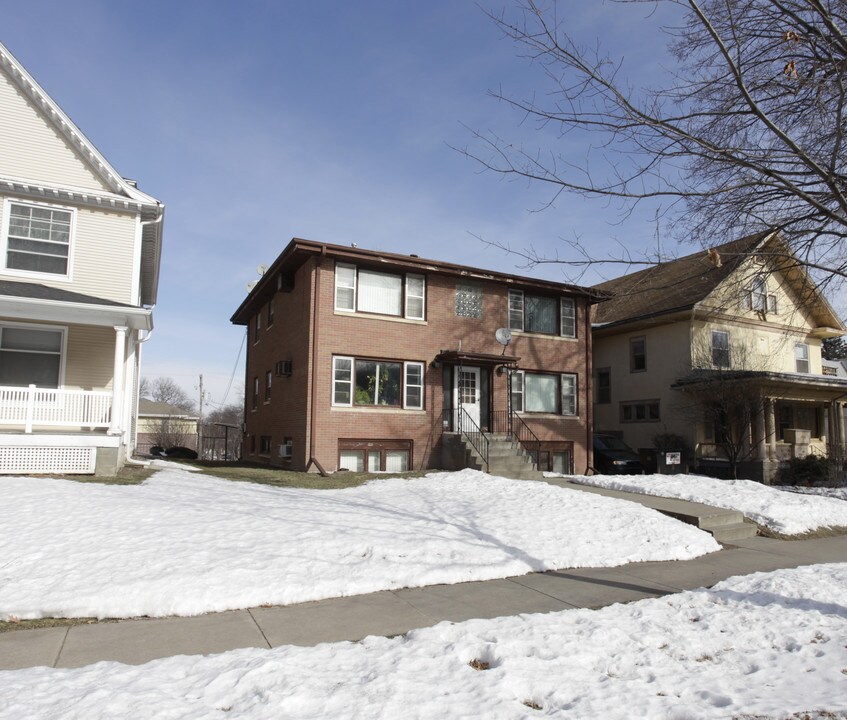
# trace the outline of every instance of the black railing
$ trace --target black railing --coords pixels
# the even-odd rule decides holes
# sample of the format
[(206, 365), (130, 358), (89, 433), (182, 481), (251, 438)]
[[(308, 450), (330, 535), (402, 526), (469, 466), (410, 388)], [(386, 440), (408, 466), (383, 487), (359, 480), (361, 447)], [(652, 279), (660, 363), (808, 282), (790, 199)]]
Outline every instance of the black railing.
[(533, 469), (538, 469), (539, 456), (541, 443), (539, 439), (523, 419), (514, 411), (511, 415), (511, 435), (519, 442), (521, 446), (530, 456), (533, 462)]
[[(445, 420), (449, 412), (454, 430), (467, 440), (477, 453), (481, 459), (485, 471), (488, 472), (489, 466), (489, 439), (474, 420), (470, 416), (464, 406), (456, 409), (444, 411)], [(445, 421), (444, 425), (446, 428), (447, 424)]]
[(529, 454), (533, 462), (533, 469), (537, 469), (541, 442), (524, 420), (517, 413), (504, 410), (502, 411), (492, 411), (491, 416), (491, 431), (496, 434), (502, 434), (519, 443), (522, 449)]

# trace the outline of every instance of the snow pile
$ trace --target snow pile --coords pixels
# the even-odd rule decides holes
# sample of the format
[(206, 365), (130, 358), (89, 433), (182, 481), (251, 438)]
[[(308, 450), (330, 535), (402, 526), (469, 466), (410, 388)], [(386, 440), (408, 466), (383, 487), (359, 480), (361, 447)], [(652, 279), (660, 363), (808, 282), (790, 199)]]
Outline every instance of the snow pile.
[(847, 502), (847, 487), (839, 487), (835, 488), (827, 487), (788, 486), (775, 486), (775, 488), (784, 491), (802, 494), (815, 495), (843, 500)]
[(573, 482), (623, 491), (681, 499), (738, 511), (757, 523), (784, 534), (799, 534), (821, 528), (834, 527), (847, 527), (847, 504), (836, 498), (812, 495), (789, 494), (773, 487), (747, 480), (723, 480), (701, 476), (681, 475), (647, 475), (619, 476), (605, 475), (583, 476), (566, 476)]
[(546, 569), (614, 566), (636, 561), (688, 559), (721, 549), (709, 534), (634, 504), (552, 487), (544, 483), (508, 480), (472, 471), (432, 474), (421, 479), (381, 479), (360, 487), (342, 490), (287, 489), (230, 481), (167, 468), (138, 486), (115, 486), (42, 478), (3, 478), (0, 511), (0, 619), (75, 616), (113, 617), (187, 615), (268, 604), (285, 604), (406, 587), (501, 578)]
[(7, 720), (130, 718), (238, 718), (253, 720), (284, 718), (512, 718), (543, 717), (620, 719), (643, 718), (786, 718), (805, 711), (828, 711), (827, 718), (845, 718), (847, 654), (846, 564), (813, 566), (730, 579), (709, 590), (700, 590), (604, 608), (442, 624), (392, 639), (370, 637), (359, 643), (324, 644), (311, 648), (285, 646), (271, 650), (246, 649), (208, 657), (174, 657), (134, 667), (105, 662), (74, 670), (39, 668), (0, 673), (0, 718)]

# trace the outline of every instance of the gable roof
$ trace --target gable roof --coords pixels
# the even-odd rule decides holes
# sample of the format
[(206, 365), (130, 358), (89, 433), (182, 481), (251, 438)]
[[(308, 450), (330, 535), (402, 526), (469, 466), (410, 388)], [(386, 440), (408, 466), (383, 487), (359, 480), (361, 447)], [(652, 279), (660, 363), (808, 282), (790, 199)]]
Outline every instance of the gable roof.
[(689, 309), (705, 298), (738, 267), (740, 263), (773, 234), (769, 231), (748, 236), (714, 247), (722, 260), (719, 268), (706, 251), (701, 251), (636, 272), (598, 284), (595, 288), (613, 293), (614, 297), (597, 308), (594, 322), (598, 325), (607, 325)]
[(592, 303), (605, 301), (609, 294), (593, 288), (504, 273), (485, 269), (422, 258), (415, 254), (410, 255), (363, 249), (354, 246), (331, 244), (297, 238), (293, 238), (240, 305), (231, 318), (233, 324), (246, 324), (257, 311), (281, 286), (281, 276), (290, 276), (311, 257), (326, 256), (349, 263), (379, 266), (386, 272), (440, 273), (466, 279), (471, 282), (482, 281), (501, 282), (520, 289), (538, 289), (545, 291), (585, 297)]
[(142, 305), (152, 305), (156, 303), (161, 255), (162, 220), (165, 206), (154, 198), (138, 189), (133, 181), (125, 179), (117, 171), (3, 44), (0, 42), (0, 70), (30, 103), (43, 119), (104, 185), (105, 191), (57, 186), (53, 184), (40, 182), (38, 178), (24, 178), (4, 177), (0, 169), (0, 191), (4, 190), (20, 195), (111, 209), (120, 209), (138, 212), (142, 220), (142, 247), (140, 288)]
[(139, 399), (138, 412), (138, 417), (171, 417), (190, 420), (195, 420), (199, 417), (178, 406), (163, 402), (158, 402), (143, 397)]

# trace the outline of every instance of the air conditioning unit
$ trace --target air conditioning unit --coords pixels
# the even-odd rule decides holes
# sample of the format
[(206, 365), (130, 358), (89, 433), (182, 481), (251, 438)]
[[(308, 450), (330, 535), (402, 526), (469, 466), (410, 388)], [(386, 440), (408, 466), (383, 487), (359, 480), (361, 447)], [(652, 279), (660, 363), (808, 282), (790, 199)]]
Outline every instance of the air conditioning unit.
[(275, 374), (278, 376), (290, 376), (292, 373), (292, 360), (281, 360), (276, 363), (275, 370)]
[(292, 442), (288, 442), (279, 445), (279, 457), (285, 459), (291, 459), (292, 455)]

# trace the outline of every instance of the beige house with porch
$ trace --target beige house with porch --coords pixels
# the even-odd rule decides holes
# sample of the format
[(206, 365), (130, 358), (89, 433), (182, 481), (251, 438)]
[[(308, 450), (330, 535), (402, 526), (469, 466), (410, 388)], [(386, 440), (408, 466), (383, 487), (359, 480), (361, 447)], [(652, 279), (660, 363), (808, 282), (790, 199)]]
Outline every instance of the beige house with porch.
[(0, 473), (84, 473), (113, 474), (132, 452), (142, 343), (150, 336), (160, 264), (163, 205), (120, 175), (4, 46), (0, 44)]
[[(840, 453), (844, 436), (842, 407), (847, 400), (847, 380), (824, 372), (821, 359), (821, 340), (847, 334), (845, 326), (776, 233), (761, 233), (600, 284), (595, 288), (616, 294), (612, 300), (596, 306), (593, 322), (595, 392), (594, 410), (595, 432), (615, 432), (634, 448), (651, 448), (657, 435), (670, 433), (683, 436), (693, 453), (693, 464), (701, 471), (723, 474), (737, 461), (739, 476), (769, 481), (783, 460), (811, 453)], [(740, 428), (732, 436), (729, 405)], [(747, 415), (738, 415), (738, 405), (746, 405)]]

